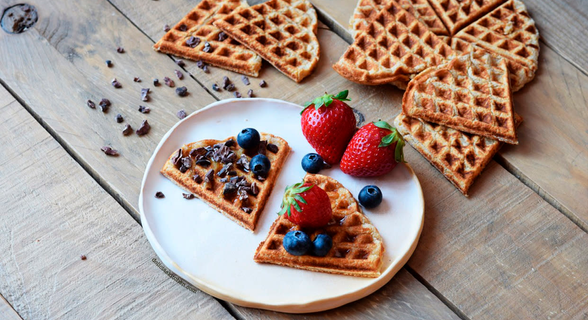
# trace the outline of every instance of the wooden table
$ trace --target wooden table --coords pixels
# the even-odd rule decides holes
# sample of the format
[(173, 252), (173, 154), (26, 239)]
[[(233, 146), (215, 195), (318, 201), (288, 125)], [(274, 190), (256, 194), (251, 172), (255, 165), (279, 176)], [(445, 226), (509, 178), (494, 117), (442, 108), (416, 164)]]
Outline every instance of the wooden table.
[[(220, 318), (439, 319), (588, 319), (588, 14), (588, 0), (524, 0), (542, 35), (539, 71), (535, 80), (514, 95), (516, 109), (526, 120), (519, 130), (520, 145), (504, 147), (475, 183), (469, 199), (464, 197), (412, 147), (405, 148), (406, 157), (422, 182), (426, 205), (425, 223), (419, 245), (409, 262), (387, 285), (369, 297), (331, 311), (308, 315), (291, 315), (240, 307), (215, 299), (167, 274), (149, 245), (138, 222), (138, 194), (145, 165), (164, 133), (177, 121), (176, 112), (181, 108), (190, 113), (220, 99), (233, 98), (232, 93), (211, 91), (211, 85), (227, 75), (245, 92), (239, 75), (213, 67), (208, 75), (189, 61), (183, 71), (190, 76), (176, 82), (187, 87), (191, 95), (181, 99), (168, 87), (152, 88), (151, 79), (171, 76), (178, 67), (170, 57), (154, 52), (150, 46), (163, 35), (162, 25), (175, 23), (197, 2), (185, 0), (114, 0), (56, 1), (30, 0), (39, 12), (38, 24), (18, 36), (0, 31), (0, 195), (0, 319), (163, 319)], [(302, 103), (322, 93), (350, 89), (353, 104), (369, 121), (381, 118), (390, 121), (399, 112), (403, 92), (391, 86), (368, 87), (348, 82), (330, 68), (347, 47), (350, 36), (346, 28), (356, 0), (312, 0), (323, 21), (318, 34), (322, 51), (319, 67), (303, 84), (296, 84), (265, 63), (260, 76), (270, 87), (262, 90), (253, 79), (252, 87), (256, 95)], [(142, 120), (148, 119), (153, 128), (147, 136), (123, 136), (114, 116), (119, 113), (136, 129)], [(150, 115), (137, 112), (141, 87), (151, 87)], [(98, 101), (105, 96), (114, 103), (108, 113), (86, 107), (86, 99)], [(120, 151), (120, 157), (106, 157), (99, 149), (106, 144)], [(120, 90), (109, 85), (114, 76), (124, 85)], [(0, 0), (0, 9), (18, 2), (13, 0)], [(105, 66), (106, 59), (112, 60), (113, 68)], [(140, 77), (144, 82), (134, 83), (133, 77)], [(115, 52), (120, 45), (126, 53)]]

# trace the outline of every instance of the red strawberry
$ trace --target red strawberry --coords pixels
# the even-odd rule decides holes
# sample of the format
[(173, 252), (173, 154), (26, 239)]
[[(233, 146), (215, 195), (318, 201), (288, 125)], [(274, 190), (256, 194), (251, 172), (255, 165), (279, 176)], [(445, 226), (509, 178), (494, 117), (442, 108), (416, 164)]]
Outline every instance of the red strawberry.
[(300, 182), (287, 188), (282, 202), (281, 211), (277, 214), (282, 215), (287, 213), (287, 219), (303, 228), (317, 228), (325, 226), (330, 220), (332, 216), (332, 212), (330, 200), (326, 192), (318, 186), (312, 184)]
[(396, 166), (398, 162), (404, 162), (403, 148), (405, 143), (399, 132), (385, 121), (379, 121), (367, 124), (358, 130), (351, 140), (342, 158), (340, 167), (343, 172), (350, 175), (362, 177), (382, 175), (390, 171)]
[(301, 124), (303, 133), (309, 143), (323, 159), (327, 163), (332, 165), (339, 162), (348, 143), (352, 137), (356, 129), (356, 121), (353, 111), (344, 101), (350, 101), (347, 98), (348, 91), (346, 90), (334, 95), (326, 94), (307, 103), (302, 113)]

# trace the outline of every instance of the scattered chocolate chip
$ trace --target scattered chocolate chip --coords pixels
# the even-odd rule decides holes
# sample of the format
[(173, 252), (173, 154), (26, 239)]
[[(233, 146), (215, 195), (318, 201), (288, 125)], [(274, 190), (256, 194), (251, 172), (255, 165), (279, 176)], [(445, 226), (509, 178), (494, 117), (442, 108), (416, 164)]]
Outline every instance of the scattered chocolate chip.
[(181, 148), (174, 153), (174, 154), (171, 159), (172, 164), (176, 167), (178, 168), (181, 166), (182, 162), (183, 153)]
[(107, 155), (112, 156), (117, 156), (119, 155), (117, 150), (115, 150), (108, 146), (104, 146), (100, 149)]
[(110, 60), (106, 60), (105, 62), (107, 66), (108, 68), (109, 66), (109, 68), (113, 66), (112, 61)]
[(225, 141), (224, 145), (228, 147), (232, 147), (236, 145), (236, 144), (235, 140), (231, 138), (232, 139), (230, 139), (226, 141)]
[(178, 70), (174, 70), (174, 72), (178, 79), (182, 80), (184, 77), (183, 73), (182, 72)]
[(261, 176), (256, 176), (256, 179), (261, 182), (265, 181), (266, 179), (265, 177)]
[(149, 101), (149, 97), (148, 94), (150, 93), (150, 89), (148, 88), (142, 88), (141, 91), (141, 100), (147, 102), (145, 101)]
[(250, 98), (254, 97), (254, 94), (252, 89), (249, 89), (247, 93), (248, 97), (250, 97)]
[(200, 184), (203, 180), (201, 176), (197, 174), (196, 173), (193, 177), (193, 179), (196, 183)]
[(226, 76), (223, 77), (222, 85), (223, 89), (225, 89), (226, 91), (227, 86), (231, 83), (230, 79)]
[(253, 211), (252, 208), (247, 207), (243, 207), (241, 208), (245, 213), (249, 214)]
[(182, 24), (178, 27), (179, 31), (187, 31), (187, 26), (184, 24)]
[(200, 60), (199, 59), (196, 63), (196, 66), (201, 69), (206, 65), (205, 62), (204, 62)]
[(175, 85), (174, 81), (172, 80), (168, 77), (164, 77), (164, 81), (165, 85), (167, 85), (169, 87), (174, 87)]
[(150, 125), (147, 120), (143, 120), (143, 121), (139, 129), (136, 130), (136, 134), (140, 136), (147, 134), (150, 130)]
[(135, 82), (141, 82), (141, 79), (138, 77), (134, 77), (133, 80)]
[(167, 32), (170, 31), (171, 28), (170, 27), (168, 24), (164, 24), (163, 29), (163, 31)]
[(222, 30), (218, 35), (218, 41), (221, 42), (227, 39), (228, 37)]
[(116, 122), (118, 123), (122, 123), (124, 120), (123, 116), (121, 114), (117, 114), (115, 117)]
[(140, 105), (138, 109), (138, 111), (145, 114), (150, 112), (150, 108), (145, 106)]
[(257, 195), (259, 193), (259, 189), (256, 183), (254, 182), (252, 183), (251, 184), (251, 192), (253, 195)]
[(225, 89), (228, 91), (232, 91), (236, 89), (235, 88), (234, 84), (230, 83), (230, 85), (229, 83)]
[(111, 102), (108, 99), (104, 98), (103, 97), (99, 103), (100, 108), (102, 112), (107, 112), (110, 106), (111, 106)]
[(176, 88), (176, 94), (180, 96), (181, 97), (183, 97), (187, 95), (188, 93), (188, 91), (186, 87), (180, 87)]
[(175, 61), (176, 63), (179, 67), (183, 67), (185, 66), (185, 62), (183, 60), (179, 59)]
[(265, 80), (261, 80), (259, 84), (259, 86), (263, 88), (267, 86), (267, 82)]
[(230, 171), (232, 169), (233, 165), (232, 163), (227, 163), (229, 164), (225, 164), (217, 174), (221, 178), (226, 176), (229, 170)]
[(190, 157), (183, 157), (181, 159), (179, 168), (180, 172), (184, 173), (189, 169), (192, 167), (192, 161)]
[(192, 36), (191, 37), (187, 39), (185, 43), (190, 47), (193, 48), (197, 46), (201, 41), (200, 38)]
[(267, 150), (273, 153), (277, 153), (279, 150), (278, 146), (274, 144), (270, 143), (268, 143), (266, 149), (267, 147)]
[(211, 165), (211, 161), (205, 158), (201, 158), (201, 159), (196, 160), (195, 164), (203, 167), (207, 167)]
[(215, 82), (212, 86), (212, 88), (213, 90), (218, 92), (219, 90), (220, 92), (220, 89), (216, 83)]
[(235, 98), (241, 98), (242, 97), (240, 93), (237, 91), (235, 91), (234, 94)]
[(133, 131), (132, 127), (128, 124), (127, 124), (123, 130), (123, 132), (122, 130), (123, 135), (127, 136), (131, 134)]
[(210, 53), (212, 50), (212, 48), (209, 42), (206, 41), (202, 50), (202, 51), (206, 53)]
[(182, 110), (179, 110), (176, 114), (179, 119), (183, 119), (187, 117), (187, 115), (185, 111), (186, 110), (180, 109)]
[(195, 197), (195, 195), (190, 193), (182, 193), (183, 198), (187, 199), (188, 200), (194, 199)]
[(267, 140), (261, 140), (258, 147), (258, 154), (261, 154), (266, 155), (266, 149), (268, 144)]
[(226, 195), (231, 195), (237, 192), (237, 188), (234, 184), (230, 183), (226, 183), (224, 186), (223, 193), (223, 195), (228, 196)]
[(229, 181), (229, 179), (225, 177), (226, 178), (222, 178), (218, 180), (220, 181), (218, 182), (225, 183)]
[(161, 191), (157, 191), (155, 195), (156, 198), (160, 199), (165, 198), (165, 196)]
[(81, 260), (85, 260), (88, 258), (84, 255), (81, 255), (80, 258)]
[(198, 156), (204, 156), (206, 153), (207, 152), (205, 148), (201, 147), (194, 149), (190, 151), (189, 155), (194, 158)]
[(124, 48), (120, 47), (118, 47), (116, 51), (121, 54), (125, 52)]
[(153, 85), (155, 86), (159, 86), (160, 84), (158, 79), (156, 78), (157, 79), (153, 79)]
[(91, 100), (87, 100), (87, 106), (93, 109), (97, 108), (96, 107), (95, 103)]
[(210, 72), (207, 65), (204, 65), (202, 69), (203, 71), (204, 72), (208, 74), (209, 72), (210, 74)]
[(116, 88), (121, 88), (122, 86), (115, 77), (111, 82), (112, 86)]
[(236, 165), (237, 167), (245, 172), (249, 172), (249, 160), (248, 160), (246, 155), (244, 154), (242, 154), (240, 158), (237, 160)]
[(247, 76), (243, 75), (242, 77), (242, 81), (245, 85), (249, 85), (250, 83), (249, 78)]
[(206, 188), (208, 189), (212, 189), (213, 188), (214, 180), (214, 169), (210, 169), (206, 174), (204, 178), (204, 183), (206, 184)]

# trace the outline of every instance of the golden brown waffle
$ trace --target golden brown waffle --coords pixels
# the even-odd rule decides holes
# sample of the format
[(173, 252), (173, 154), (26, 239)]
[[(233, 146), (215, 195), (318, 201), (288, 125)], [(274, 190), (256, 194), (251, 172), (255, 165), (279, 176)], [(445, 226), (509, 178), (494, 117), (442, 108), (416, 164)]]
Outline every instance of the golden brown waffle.
[(455, 35), (459, 30), (475, 21), (479, 18), (492, 10), (505, 1), (506, 0), (428, 0), (449, 31), (450, 35)]
[(405, 88), (407, 83), (417, 74), (429, 67), (442, 64), (450, 60), (455, 56), (453, 50), (433, 33), (421, 22), (395, 2), (391, 0), (374, 18), (367, 26), (361, 27), (353, 43), (333, 67), (342, 76), (352, 81), (363, 84), (374, 85), (392, 83), (401, 88)]
[(455, 37), (476, 45), (488, 51), (502, 56), (508, 60), (509, 64), (509, 71), (516, 74), (515, 81), (512, 85), (514, 91), (518, 90), (525, 84), (533, 79), (538, 66), (539, 44), (539, 34), (534, 21), (529, 15), (523, 3), (517, 0), (510, 0), (491, 12), (474, 23), (468, 26), (458, 33)]
[(216, 19), (220, 19), (238, 8), (247, 7), (247, 2), (238, 0), (203, 0), (175, 26), (162, 37), (154, 46), (154, 50), (192, 60), (201, 60), (215, 66), (251, 76), (257, 77), (261, 66), (261, 58), (256, 54), (221, 32), (213, 23)]
[(446, 125), (457, 130), (480, 135), (513, 144), (518, 144), (514, 121), (512, 96), (509, 83), (509, 76), (505, 61), (502, 57), (488, 53), (483, 50), (475, 50), (458, 57), (445, 65), (429, 69), (415, 77), (409, 85), (403, 97), (403, 111), (406, 115), (430, 122)]
[(313, 271), (364, 277), (379, 277), (384, 251), (383, 241), (377, 229), (362, 212), (353, 195), (336, 180), (327, 176), (307, 174), (303, 181), (314, 184), (326, 191), (330, 199), (333, 212), (333, 217), (327, 226), (323, 228), (312, 230), (303, 229), (313, 241), (318, 234), (325, 233), (333, 239), (333, 246), (325, 257), (319, 257), (310, 255), (296, 256), (290, 254), (283, 248), (282, 241), (286, 233), (295, 230), (302, 230), (298, 226), (289, 221), (284, 215), (279, 217), (273, 224), (266, 239), (258, 247), (255, 253), (254, 260), (259, 263), (268, 263)]
[[(429, 28), (434, 33), (438, 35), (448, 35), (448, 31), (436, 14), (430, 5), (426, 0), (396, 0), (397, 4), (410, 13)], [(351, 32), (356, 35), (358, 30), (365, 28), (386, 5), (393, 0), (360, 0), (350, 21)]]
[[(491, 160), (503, 143), (496, 140), (476, 135), (467, 134), (444, 126), (430, 123), (415, 118), (411, 118), (401, 113), (394, 119), (395, 126), (405, 139), (451, 182), (455, 186), (466, 196), (470, 187), (485, 167)], [(523, 119), (515, 113), (515, 121), (518, 125)]]
[[(317, 29), (312, 25), (316, 18), (316, 13), (310, 4), (305, 1), (285, 0), (270, 0), (270, 1), (247, 8), (240, 7), (232, 13), (221, 19), (216, 20), (214, 24), (230, 36), (261, 56), (294, 81), (299, 82), (312, 73), (318, 62), (320, 53), (319, 43), (315, 33)], [(305, 14), (301, 14), (302, 9), (307, 10)]]
[[(290, 147), (285, 140), (271, 134), (261, 133), (262, 142), (258, 150), (245, 150), (237, 145), (235, 137), (231, 137), (222, 141), (209, 139), (187, 144), (172, 154), (161, 170), (162, 174), (179, 186), (198, 197), (215, 209), (244, 227), (253, 231), (262, 212), (283, 164), (290, 151)], [(249, 171), (249, 160), (258, 153), (264, 153), (270, 159), (271, 167), (268, 177), (258, 177)]]

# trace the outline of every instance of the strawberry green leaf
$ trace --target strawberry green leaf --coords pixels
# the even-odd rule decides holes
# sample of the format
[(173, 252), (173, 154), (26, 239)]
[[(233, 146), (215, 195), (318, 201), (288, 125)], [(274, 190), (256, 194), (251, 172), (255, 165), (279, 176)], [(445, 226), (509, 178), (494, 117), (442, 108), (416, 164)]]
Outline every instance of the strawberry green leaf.
[(397, 130), (396, 128), (390, 126), (392, 132), (382, 138), (378, 147), (387, 147), (395, 143), (396, 144), (395, 149), (395, 158), (396, 162), (406, 162), (404, 159), (403, 149), (405, 142), (401, 134)]
[(289, 217), (291, 214), (291, 208), (293, 205), (295, 209), (301, 212), (301, 208), (298, 202), (305, 204), (307, 203), (306, 201), (300, 194), (307, 191), (315, 185), (305, 186), (303, 187), (304, 182), (300, 182), (287, 187), (285, 191), (281, 206), (281, 210), (278, 213), (278, 215), (283, 215), (287, 213)]
[(393, 127), (385, 121), (379, 120), (381, 121), (373, 122), (375, 126), (382, 129), (393, 130)]
[(311, 101), (304, 104), (304, 108), (301, 112), (301, 115), (309, 106), (314, 105), (316, 110), (317, 110), (323, 106), (324, 106), (328, 107), (334, 100), (332, 99), (337, 99), (341, 101), (349, 101), (351, 100), (347, 98), (348, 94), (348, 90), (345, 90), (340, 92), (336, 95), (325, 93), (325, 95), (318, 97)]
[(345, 90), (338, 93), (338, 94), (334, 96), (337, 99), (341, 101), (352, 101), (349, 99), (347, 99), (348, 93), (349, 91), (347, 90)]

